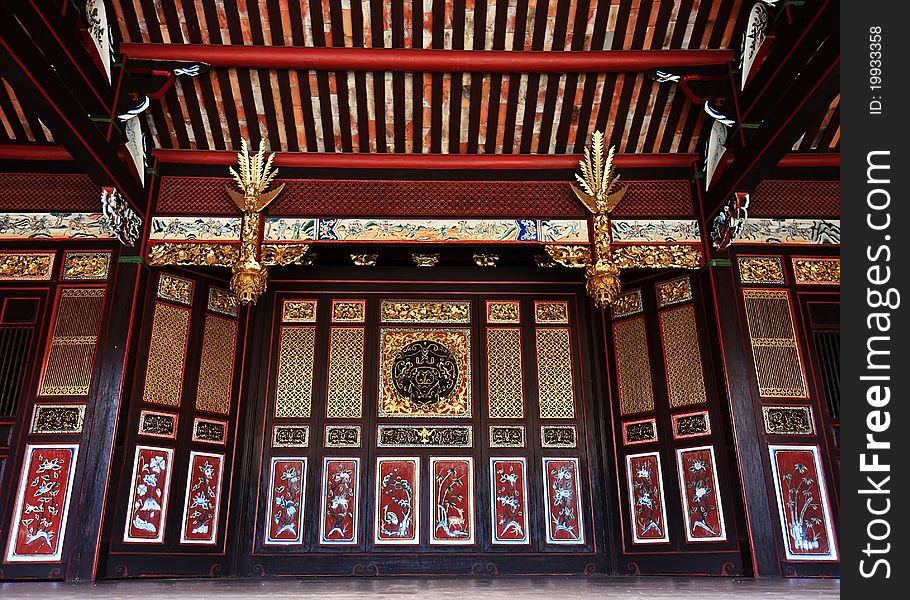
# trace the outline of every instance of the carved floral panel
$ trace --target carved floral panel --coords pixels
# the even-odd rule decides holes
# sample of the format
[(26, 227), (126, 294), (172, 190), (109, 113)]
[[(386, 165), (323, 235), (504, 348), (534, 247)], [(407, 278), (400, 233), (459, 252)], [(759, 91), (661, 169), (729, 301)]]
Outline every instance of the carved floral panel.
[(140, 446), (136, 446), (128, 507), (123, 541), (139, 543), (163, 543), (171, 479), (173, 457), (174, 449)]
[(419, 457), (377, 457), (374, 527), (374, 543), (381, 544), (414, 545), (418, 544), (420, 496), (419, 491)]
[(430, 544), (470, 545), (475, 542), (474, 520), (473, 459), (469, 457), (460, 458), (448, 457), (430, 457), (430, 503), (431, 519)]
[(677, 449), (676, 453), (678, 474), (686, 528), (686, 538), (688, 542), (709, 541), (722, 541), (727, 539), (722, 505), (717, 475), (714, 451), (712, 445), (692, 448)]
[(626, 456), (626, 461), (629, 499), (632, 522), (632, 541), (637, 544), (656, 543), (665, 543), (669, 542), (660, 457), (657, 451)]
[(543, 458), (543, 472), (546, 530), (546, 542), (550, 544), (584, 544), (584, 536), (579, 469), (579, 460), (575, 458)]
[(180, 542), (187, 544), (216, 544), (217, 533), (220, 505), (224, 455), (194, 451), (190, 453), (187, 491), (185, 497)]
[(306, 475), (307, 459), (290, 457), (272, 457), (270, 465), (267, 517), (265, 536), (265, 545), (292, 544), (300, 544), (303, 539), (303, 528), (304, 498), (303, 489)]
[(360, 458), (333, 458), (325, 457), (323, 463), (322, 500), (320, 518), (320, 544), (357, 544), (359, 515), (358, 510), (360, 466)]
[(492, 538), (493, 544), (529, 544), (527, 477), (526, 460), (522, 457), (490, 458)]

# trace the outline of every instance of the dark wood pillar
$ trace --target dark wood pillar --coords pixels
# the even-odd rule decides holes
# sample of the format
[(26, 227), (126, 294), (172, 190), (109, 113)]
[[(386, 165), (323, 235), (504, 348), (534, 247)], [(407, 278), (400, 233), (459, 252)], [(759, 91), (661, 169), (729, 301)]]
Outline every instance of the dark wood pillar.
[(132, 380), (129, 367), (130, 347), (137, 341), (132, 331), (138, 331), (136, 324), (147, 275), (139, 255), (126, 255), (119, 258), (110, 287), (110, 301), (106, 319), (106, 325), (99, 348), (101, 354), (100, 369), (96, 396), (87, 408), (84, 454), (80, 458), (82, 483), (78, 497), (73, 498), (74, 505), (79, 507), (79, 517), (72, 532), (72, 540), (67, 540), (73, 549), (65, 577), (67, 581), (90, 581), (96, 578), (103, 521), (120, 414), (125, 402), (124, 391), (128, 392)]

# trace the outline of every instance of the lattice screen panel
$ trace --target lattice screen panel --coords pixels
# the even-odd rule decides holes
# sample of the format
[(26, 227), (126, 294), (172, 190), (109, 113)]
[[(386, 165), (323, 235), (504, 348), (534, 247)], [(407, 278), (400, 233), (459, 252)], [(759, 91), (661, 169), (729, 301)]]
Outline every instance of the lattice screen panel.
[(575, 418), (572, 354), (569, 329), (561, 328), (539, 328), (535, 330), (536, 337), (538, 394), (541, 418), (550, 418), (571, 419)]
[(488, 392), (489, 418), (524, 418), (520, 328), (489, 328), (487, 332)]
[(805, 379), (798, 348), (790, 303), (790, 296), (788, 290), (767, 290), (745, 289), (743, 293), (759, 393), (763, 397), (782, 397), (807, 398)]
[(48, 355), (43, 368), (39, 390), (39, 396), (84, 396), (88, 394), (93, 372), (93, 366), (105, 293), (105, 288), (65, 288), (60, 291), (57, 311), (52, 329), (53, 333)]
[(232, 384), (238, 325), (236, 321), (207, 314), (205, 321), (200, 362), (199, 381), (196, 398), (196, 409), (200, 411), (228, 414), (230, 410)]
[(654, 411), (654, 401), (647, 338), (644, 318), (637, 318), (617, 322), (613, 326), (621, 414), (626, 415)]
[(707, 401), (698, 334), (693, 306), (689, 305), (683, 307), (660, 312), (660, 324), (663, 342), (663, 349), (668, 381), (670, 406), (674, 408), (687, 405), (703, 403)]
[(361, 418), (362, 413), (364, 347), (364, 327), (335, 327), (331, 329), (328, 379), (327, 418)]
[(282, 327), (278, 359), (278, 369), (275, 406), (275, 416), (279, 418), (309, 418), (311, 411), (312, 397), (315, 327)]
[(145, 402), (175, 406), (180, 404), (189, 328), (190, 310), (173, 306), (159, 302), (155, 304), (143, 396)]

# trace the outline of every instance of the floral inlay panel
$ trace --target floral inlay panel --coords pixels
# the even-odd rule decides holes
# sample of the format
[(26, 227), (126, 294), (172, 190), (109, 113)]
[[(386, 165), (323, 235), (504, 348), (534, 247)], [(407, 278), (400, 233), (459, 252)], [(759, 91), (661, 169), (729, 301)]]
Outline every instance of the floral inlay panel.
[(543, 458), (544, 491), (546, 519), (546, 542), (550, 544), (584, 544), (584, 536), (579, 469), (579, 460), (575, 458)]
[(633, 455), (627, 455), (626, 460), (629, 499), (632, 523), (632, 540), (634, 544), (661, 543), (669, 542), (660, 457), (656, 451)]
[(529, 544), (527, 478), (526, 460), (522, 456), (512, 458), (490, 458), (492, 540), (494, 544)]
[(378, 457), (377, 461), (374, 524), (374, 544), (418, 545), (420, 495), (419, 490), (419, 479), (420, 473), (418, 457)]
[(190, 453), (188, 483), (185, 497), (180, 542), (187, 544), (215, 544), (217, 539), (218, 520), (220, 507), (223, 466), (224, 459), (223, 455), (194, 451)]
[(358, 508), (360, 458), (331, 458), (325, 457), (323, 463), (322, 500), (320, 518), (320, 544), (357, 544), (359, 515)]
[(131, 480), (131, 488), (123, 541), (139, 543), (162, 543), (164, 538), (164, 529), (168, 504), (174, 450), (169, 448), (141, 446), (136, 447)]
[(707, 541), (722, 541), (727, 539), (722, 505), (717, 475), (714, 451), (712, 445), (676, 450), (677, 464), (682, 504), (686, 526), (686, 538), (688, 542)]
[(265, 545), (300, 544), (303, 539), (303, 527), (304, 499), (303, 490), (306, 474), (307, 462), (306, 458), (283, 457), (272, 457), (270, 467), (267, 519), (265, 530)]
[(430, 457), (431, 484), (430, 491), (430, 509), (433, 514), (431, 523), (430, 544), (473, 544), (475, 540), (474, 522), (473, 459), (469, 457), (462, 458), (444, 457)]

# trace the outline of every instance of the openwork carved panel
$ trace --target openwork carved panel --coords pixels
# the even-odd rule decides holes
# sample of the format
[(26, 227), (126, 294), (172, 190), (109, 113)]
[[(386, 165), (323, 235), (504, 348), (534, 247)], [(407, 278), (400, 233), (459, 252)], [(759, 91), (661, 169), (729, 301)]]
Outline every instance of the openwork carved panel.
[(445, 302), (441, 301), (382, 301), (380, 309), (382, 322), (435, 323), (449, 324), (470, 322), (470, 303), (462, 301)]
[(62, 279), (67, 280), (92, 280), (107, 279), (112, 256), (112, 252), (66, 252), (64, 256), (64, 261), (62, 273)]
[(520, 328), (488, 328), (487, 333), (487, 358), (489, 418), (523, 418), (523, 391)]
[(535, 322), (547, 324), (549, 323), (566, 324), (569, 322), (568, 309), (568, 302), (534, 302)]
[(145, 436), (156, 437), (170, 439), (176, 439), (178, 415), (176, 414), (145, 410), (140, 411), (138, 434)]
[(239, 303), (237, 297), (230, 291), (215, 287), (210, 287), (207, 308), (210, 311), (219, 313), (234, 317), (238, 317), (239, 307)]
[(643, 268), (674, 268), (697, 269), (704, 265), (704, 254), (702, 248), (697, 245), (674, 244), (658, 245), (625, 244), (613, 246), (613, 261), (620, 269)]
[(633, 315), (641, 313), (643, 309), (642, 295), (641, 290), (635, 290), (618, 296), (611, 306), (612, 316), (614, 319)]
[(613, 328), (621, 414), (625, 415), (653, 411), (654, 403), (649, 356), (644, 318), (638, 317), (633, 319), (614, 323)]
[(206, 314), (202, 345), (196, 403), (196, 410), (224, 414), (229, 414), (230, 408), (238, 325), (236, 321)]
[(781, 256), (740, 256), (737, 260), (740, 276), (740, 280), (745, 283), (756, 283), (779, 284), (785, 283), (783, 268), (783, 262)]
[(362, 414), (364, 347), (364, 327), (332, 327), (330, 336), (327, 407), (327, 418), (361, 418)]
[(86, 404), (36, 404), (31, 426), (31, 434), (78, 434), (82, 432), (84, 423)]
[(541, 418), (575, 419), (575, 407), (572, 354), (569, 329), (555, 328), (549, 329), (539, 328), (535, 330), (536, 338), (538, 394)]
[(544, 448), (575, 448), (577, 445), (577, 432), (574, 425), (561, 425), (557, 426), (541, 426), (541, 446)]
[(357, 448), (361, 447), (361, 425), (325, 425), (325, 447), (330, 448)]
[(623, 424), (623, 442), (627, 445), (632, 445), (656, 441), (658, 438), (655, 418), (637, 421)]
[(711, 427), (709, 413), (706, 411), (674, 415), (672, 417), (674, 439), (683, 439), (711, 434)]
[(301, 447), (307, 447), (309, 443), (309, 425), (275, 425), (273, 429), (272, 446), (276, 448)]
[(430, 425), (426, 426), (416, 425), (378, 425), (378, 447), (472, 447), (472, 427), (468, 425)]
[(781, 397), (806, 398), (807, 394), (804, 374), (798, 349), (790, 303), (789, 291), (784, 290), (743, 290), (743, 294), (760, 397)]
[(0, 280), (47, 280), (51, 279), (56, 252), (0, 252)]
[(226, 421), (201, 418), (194, 419), (193, 428), (192, 441), (217, 444), (224, 444), (226, 440), (228, 424)]
[(662, 308), (668, 306), (692, 300), (692, 290), (690, 277), (686, 276), (657, 284), (656, 288), (657, 292), (658, 306)]
[(762, 409), (766, 434), (773, 435), (813, 435), (815, 431), (814, 423), (810, 407), (806, 406), (763, 406)]
[(492, 324), (501, 323), (518, 323), (520, 320), (520, 306), (518, 301), (487, 301), (486, 306), (486, 310), (487, 322)]
[(306, 322), (311, 323), (316, 321), (316, 300), (285, 300), (283, 304), (282, 313), (282, 322)]
[(806, 285), (839, 285), (841, 280), (840, 273), (840, 258), (795, 258), (792, 259), (795, 278), (797, 284)]
[(315, 327), (282, 327), (279, 345), (278, 370), (276, 387), (275, 416), (279, 418), (309, 418), (311, 412), (315, 332)]
[(491, 448), (525, 448), (525, 427), (521, 425), (491, 425), (489, 428), (490, 437), (489, 442)]
[(189, 310), (156, 302), (155, 305), (143, 396), (145, 402), (175, 406), (179, 406), (181, 398), (190, 314)]
[(366, 300), (333, 300), (331, 305), (332, 309), (332, 322), (344, 322), (363, 323), (365, 319), (366, 307)]
[(57, 311), (52, 330), (52, 339), (42, 372), (39, 396), (84, 396), (88, 394), (92, 377), (95, 353), (105, 293), (105, 288), (61, 288), (59, 295)]
[(162, 273), (159, 277), (157, 292), (159, 298), (186, 305), (191, 305), (194, 288), (194, 281)]
[(385, 328), (380, 330), (380, 376), (379, 413), (380, 417), (413, 417), (418, 416), (471, 417), (471, 386), (470, 331), (463, 329), (397, 329)]
[(706, 402), (707, 401), (698, 334), (693, 306), (686, 306), (660, 312), (660, 321), (663, 343), (664, 357), (667, 373), (670, 406), (674, 408)]

